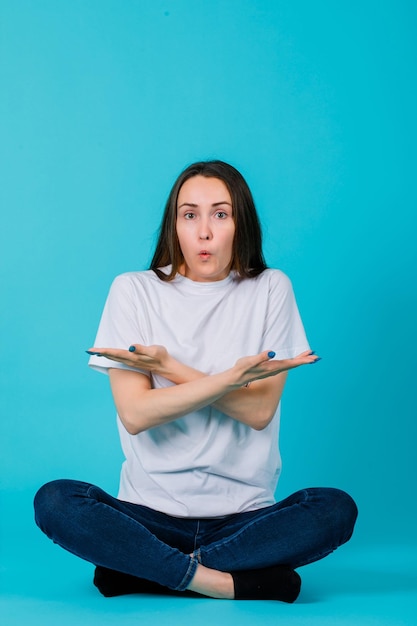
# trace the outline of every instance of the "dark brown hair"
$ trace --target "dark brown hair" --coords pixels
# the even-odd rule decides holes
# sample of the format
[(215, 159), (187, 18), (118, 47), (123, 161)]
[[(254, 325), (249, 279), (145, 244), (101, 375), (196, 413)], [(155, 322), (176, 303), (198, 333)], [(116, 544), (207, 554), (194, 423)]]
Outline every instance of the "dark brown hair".
[[(235, 223), (235, 233), (233, 245), (232, 268), (242, 277), (255, 277), (267, 268), (263, 255), (261, 227), (251, 192), (244, 178), (233, 166), (218, 160), (195, 162), (185, 169), (176, 180), (170, 193), (165, 207), (155, 251), (150, 267), (158, 276), (161, 280), (168, 281), (173, 279), (184, 261), (176, 231), (177, 203), (179, 192), (183, 184), (192, 177), (197, 176), (211, 177), (222, 180), (228, 189), (232, 200), (233, 216)], [(172, 264), (171, 272), (167, 274), (157, 269)]]

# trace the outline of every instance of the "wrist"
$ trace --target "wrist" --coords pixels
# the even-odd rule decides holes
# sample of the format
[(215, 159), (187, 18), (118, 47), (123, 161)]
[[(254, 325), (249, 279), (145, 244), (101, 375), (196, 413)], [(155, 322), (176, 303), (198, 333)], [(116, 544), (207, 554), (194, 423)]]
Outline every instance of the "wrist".
[(242, 372), (240, 368), (236, 365), (225, 372), (228, 376), (227, 375), (228, 381), (228, 386), (230, 387), (230, 391), (235, 391), (233, 390), (239, 389), (247, 384), (250, 384), (249, 381), (243, 379)]
[(159, 365), (154, 368), (152, 373), (160, 375), (170, 380), (172, 375), (176, 369), (175, 367), (177, 362), (168, 352), (165, 357), (160, 361)]
[(157, 373), (175, 384), (183, 384), (206, 376), (201, 372), (189, 367), (167, 353), (166, 357), (156, 373)]

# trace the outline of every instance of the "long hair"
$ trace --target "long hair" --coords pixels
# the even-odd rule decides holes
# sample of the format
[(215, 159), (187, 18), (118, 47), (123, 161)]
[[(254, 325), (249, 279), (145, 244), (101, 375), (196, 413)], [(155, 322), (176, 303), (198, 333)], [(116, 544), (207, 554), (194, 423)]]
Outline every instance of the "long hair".
[[(173, 279), (184, 261), (176, 231), (177, 203), (179, 192), (183, 184), (190, 178), (198, 175), (220, 179), (227, 187), (232, 200), (233, 217), (235, 224), (235, 234), (233, 244), (232, 262), (231, 269), (235, 270), (240, 277), (255, 277), (267, 268), (262, 250), (262, 233), (259, 219), (251, 192), (244, 178), (233, 166), (218, 160), (196, 162), (186, 168), (179, 176), (175, 182), (167, 200), (160, 228), (159, 235), (155, 251), (150, 267), (161, 280), (168, 281)], [(158, 269), (168, 265), (172, 265), (170, 273), (166, 274)]]

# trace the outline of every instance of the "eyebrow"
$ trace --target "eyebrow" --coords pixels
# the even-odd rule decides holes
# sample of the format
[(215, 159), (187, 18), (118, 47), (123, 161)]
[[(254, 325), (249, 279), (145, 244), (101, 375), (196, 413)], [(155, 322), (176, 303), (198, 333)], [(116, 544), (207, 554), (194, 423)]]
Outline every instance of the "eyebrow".
[[(178, 209), (182, 208), (183, 206), (187, 206), (192, 208), (196, 208), (200, 205), (193, 203), (183, 202), (179, 207), (178, 205)], [(216, 206), (227, 205), (232, 207), (232, 204), (227, 201), (220, 201), (222, 202), (217, 202), (212, 204), (211, 206), (216, 207)]]

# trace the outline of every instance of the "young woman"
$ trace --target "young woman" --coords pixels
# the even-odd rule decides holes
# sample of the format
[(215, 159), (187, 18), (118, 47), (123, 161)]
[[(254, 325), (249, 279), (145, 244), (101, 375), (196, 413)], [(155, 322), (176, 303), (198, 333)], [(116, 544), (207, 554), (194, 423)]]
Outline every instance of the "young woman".
[(308, 345), (289, 279), (280, 271), (266, 268), (262, 252), (260, 225), (250, 190), (238, 170), (221, 161), (211, 161), (193, 164), (180, 174), (168, 198), (156, 250), (149, 271), (127, 273), (115, 278), (106, 303), (90, 361), (93, 368), (108, 374), (118, 415), (118, 427), (125, 456), (117, 499), (91, 484), (64, 479), (43, 485), (35, 497), (36, 523), (55, 543), (96, 565), (94, 583), (105, 596), (139, 592), (196, 593), (216, 598), (296, 600), (301, 580), (295, 569), (326, 556), (351, 537), (358, 510), (350, 496), (338, 489), (306, 488), (277, 503), (274, 496), (281, 466), (278, 444), (280, 402), (288, 370), (319, 361)]

